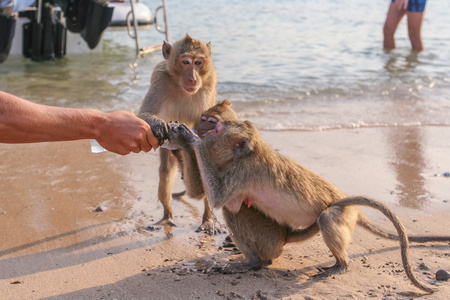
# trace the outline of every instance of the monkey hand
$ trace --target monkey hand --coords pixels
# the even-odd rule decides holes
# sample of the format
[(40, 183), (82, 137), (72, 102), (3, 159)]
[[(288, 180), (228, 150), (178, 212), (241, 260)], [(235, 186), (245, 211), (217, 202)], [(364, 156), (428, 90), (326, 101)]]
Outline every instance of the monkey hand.
[(155, 118), (151, 118), (150, 120), (145, 120), (150, 126), (153, 134), (158, 140), (158, 144), (161, 146), (164, 142), (164, 141), (168, 139), (169, 135), (168, 134), (168, 124), (163, 121), (159, 119)]
[(168, 125), (169, 131), (169, 142), (175, 147), (183, 149), (187, 149), (194, 145), (201, 140), (191, 129), (184, 124), (179, 125), (175, 123), (171, 123)]

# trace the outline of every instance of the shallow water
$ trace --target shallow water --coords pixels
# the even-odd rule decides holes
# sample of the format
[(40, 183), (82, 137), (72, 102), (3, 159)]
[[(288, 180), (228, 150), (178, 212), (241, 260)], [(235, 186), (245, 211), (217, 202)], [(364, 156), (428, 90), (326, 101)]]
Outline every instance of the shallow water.
[[(398, 48), (388, 53), (382, 50), (382, 29), (389, 1), (362, 2), (349, 0), (335, 1), (324, 0), (312, 1), (195, 1), (176, 1), (167, 3), (170, 39), (172, 43), (188, 32), (192, 36), (212, 43), (213, 56), (219, 79), (218, 99), (230, 99), (242, 118), (255, 122), (260, 129), (279, 130), (319, 130), (337, 128), (412, 125), (450, 126), (450, 23), (447, 18), (450, 2), (443, 0), (428, 1), (422, 33), (426, 50), (418, 55), (410, 51), (405, 19), (400, 25), (396, 35)], [(102, 54), (70, 55), (65, 59), (42, 63), (36, 63), (20, 57), (10, 57), (0, 67), (0, 89), (44, 104), (79, 107), (92, 107), (104, 110), (115, 109), (137, 110), (148, 88), (152, 68), (163, 58), (159, 52), (137, 59), (134, 54), (134, 43), (124, 31), (107, 30)], [(160, 44), (164, 37), (151, 27), (139, 32), (141, 46)], [(144, 0), (153, 11), (160, 2)]]

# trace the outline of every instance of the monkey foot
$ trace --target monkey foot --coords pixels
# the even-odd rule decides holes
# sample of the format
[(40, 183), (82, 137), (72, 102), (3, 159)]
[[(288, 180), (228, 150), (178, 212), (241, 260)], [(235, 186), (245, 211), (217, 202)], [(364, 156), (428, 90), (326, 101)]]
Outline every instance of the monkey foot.
[(319, 268), (320, 271), (322, 271), (318, 274), (313, 276), (313, 278), (325, 278), (334, 275), (338, 275), (343, 273), (346, 271), (347, 267), (339, 264), (335, 264), (335, 265), (331, 267), (327, 267)]
[(222, 245), (223, 248), (235, 248), (237, 247), (235, 243), (231, 242), (226, 242), (224, 241)]
[(210, 235), (212, 235), (216, 233), (216, 228), (215, 230), (214, 222), (211, 220), (207, 220), (196, 229), (196, 232), (205, 232)]
[(153, 225), (166, 225), (174, 227), (178, 227), (177, 226), (173, 221), (173, 219), (167, 217), (163, 217), (160, 221), (157, 222)]
[(219, 271), (224, 274), (228, 274), (245, 273), (251, 271), (256, 271), (261, 269), (262, 267), (262, 263), (263, 262), (259, 261), (258, 262), (250, 263), (234, 263), (227, 266), (225, 266)]
[(220, 224), (216, 224), (212, 219), (208, 219), (210, 220), (207, 220), (201, 225), (197, 228), (196, 232), (205, 232), (210, 235), (213, 235), (217, 233), (224, 233), (225, 231)]
[(224, 241), (222, 247), (227, 248), (235, 248), (237, 247), (235, 243), (233, 241), (231, 237), (231, 234), (227, 236)]

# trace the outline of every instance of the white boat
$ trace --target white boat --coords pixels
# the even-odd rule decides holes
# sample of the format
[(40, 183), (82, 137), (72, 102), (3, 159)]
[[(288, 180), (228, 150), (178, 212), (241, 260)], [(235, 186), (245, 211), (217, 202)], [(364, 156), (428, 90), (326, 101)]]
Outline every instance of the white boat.
[[(132, 5), (130, 1), (122, 1), (112, 1), (107, 4), (111, 7), (114, 7), (112, 18), (109, 26), (127, 26), (127, 24), (132, 24), (133, 19), (132, 14)], [(154, 22), (154, 18), (150, 9), (145, 5), (138, 1), (133, 3), (138, 25), (138, 26), (147, 25), (152, 25)]]
[[(68, 54), (80, 54), (102, 51), (102, 35), (107, 26), (127, 26), (129, 36), (136, 40), (136, 50), (137, 54), (153, 51), (161, 47), (155, 46), (140, 49), (138, 35), (138, 26), (142, 25), (146, 26), (155, 25), (157, 31), (166, 35), (168, 41), (167, 19), (164, 0), (161, 0), (162, 6), (157, 7), (153, 16), (148, 6), (134, 0), (109, 2), (85, 0), (62, 1), (36, 0), (35, 4), (28, 6), (30, 1), (34, 3), (34, 0), (0, 0), (0, 63), (6, 60), (9, 55), (22, 55), (36, 61), (40, 61), (58, 58), (62, 58)], [(157, 22), (157, 13), (162, 9), (164, 16), (164, 31)], [(132, 16), (136, 14), (136, 23)]]

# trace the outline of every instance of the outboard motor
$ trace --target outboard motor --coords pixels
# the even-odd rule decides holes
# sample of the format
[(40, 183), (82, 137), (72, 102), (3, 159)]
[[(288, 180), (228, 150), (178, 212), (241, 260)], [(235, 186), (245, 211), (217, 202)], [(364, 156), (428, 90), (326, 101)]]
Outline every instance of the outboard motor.
[(107, 27), (111, 21), (113, 13), (114, 7), (108, 7), (108, 5), (104, 3), (95, 1), (91, 1), (88, 12), (88, 15), (85, 28), (81, 31), (81, 35), (88, 45), (90, 49), (94, 49), (97, 45), (101, 38), (102, 33)]
[(22, 17), (27, 17), (32, 21), (23, 25), (23, 55), (30, 58), (35, 61), (50, 60), (57, 58), (64, 58), (66, 51), (66, 29), (61, 20), (63, 18), (63, 14), (60, 8), (56, 8), (49, 3), (45, 3), (42, 7), (40, 4), (36, 10), (29, 10), (18, 13)]
[(7, 56), (8, 57), (14, 35), (16, 22), (15, 15), (12, 11), (13, 4), (11, 1), (9, 4), (4, 3), (4, 7), (0, 7), (0, 63), (6, 60)]
[[(35, 61), (51, 60), (57, 58), (63, 58), (66, 53), (66, 49), (67, 29), (75, 33), (79, 33), (86, 42), (90, 49), (94, 49), (98, 44), (104, 31), (111, 21), (114, 7), (108, 7), (107, 3), (102, 0), (36, 0), (36, 4), (31, 7), (22, 7), (25, 2), (30, 5), (29, 1), (35, 0), (22, 0), (20, 5), (12, 0), (0, 0), (0, 62), (4, 62), (9, 54), (14, 36), (16, 20), (16, 16), (26, 18), (31, 21), (23, 25), (22, 55)], [(12, 11), (20, 9), (19, 13)]]
[(111, 21), (114, 7), (110, 7), (104, 2), (93, 0), (74, 0), (66, 4), (64, 0), (56, 0), (55, 2), (59, 4), (66, 13), (66, 19), (67, 27), (71, 32), (80, 33), (81, 35), (88, 45), (90, 49), (94, 49), (100, 40), (103, 32)]
[(60, 0), (55, 1), (62, 7), (66, 15), (66, 25), (68, 30), (75, 33), (79, 33), (85, 28), (88, 15), (88, 12), (91, 0), (74, 0), (70, 1)]

